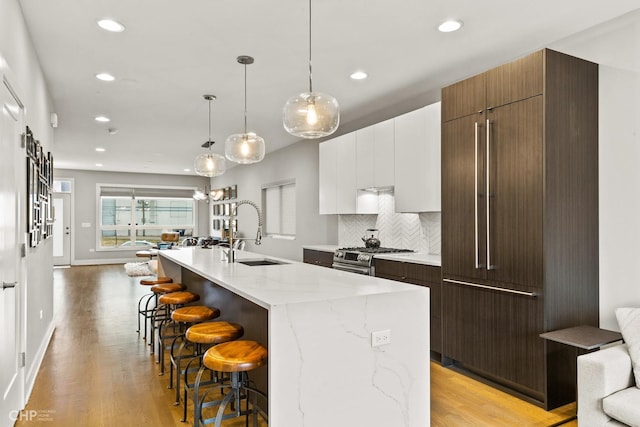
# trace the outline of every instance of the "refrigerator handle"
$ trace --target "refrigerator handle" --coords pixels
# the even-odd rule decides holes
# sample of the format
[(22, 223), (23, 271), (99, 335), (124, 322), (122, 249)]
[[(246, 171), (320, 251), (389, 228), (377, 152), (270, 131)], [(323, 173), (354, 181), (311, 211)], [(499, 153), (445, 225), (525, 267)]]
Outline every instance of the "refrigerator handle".
[(490, 213), (490, 160), (490, 128), (491, 122), (487, 117), (486, 122), (486, 270), (492, 270), (495, 268), (491, 263), (491, 247), (490, 232), (491, 228)]

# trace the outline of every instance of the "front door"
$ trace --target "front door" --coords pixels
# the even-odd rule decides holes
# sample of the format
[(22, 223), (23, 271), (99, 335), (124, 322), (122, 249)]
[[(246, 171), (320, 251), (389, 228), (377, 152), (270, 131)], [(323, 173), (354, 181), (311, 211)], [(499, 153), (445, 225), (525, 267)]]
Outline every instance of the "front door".
[(70, 265), (71, 261), (70, 240), (71, 242), (70, 214), (70, 194), (66, 193), (56, 193), (53, 197), (54, 216), (53, 235), (53, 262), (55, 266), (64, 265)]
[(19, 263), (18, 240), (18, 196), (22, 193), (17, 190), (27, 180), (17, 180), (16, 160), (19, 155), (21, 125), (23, 110), (4, 82), (0, 82), (0, 154), (0, 234), (0, 278), (2, 285), (0, 292), (0, 427), (12, 426), (17, 416), (17, 411), (23, 407), (24, 370), (19, 362), (21, 327), (22, 284), (18, 282)]

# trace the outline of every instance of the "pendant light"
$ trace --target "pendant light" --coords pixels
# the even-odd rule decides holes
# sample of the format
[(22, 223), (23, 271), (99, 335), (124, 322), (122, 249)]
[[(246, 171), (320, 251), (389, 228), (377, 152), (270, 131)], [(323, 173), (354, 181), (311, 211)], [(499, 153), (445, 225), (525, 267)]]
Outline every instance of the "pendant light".
[(308, 139), (312, 139), (319, 138), (330, 135), (335, 132), (339, 125), (340, 117), (339, 106), (337, 100), (332, 96), (328, 94), (313, 91), (312, 80), (311, 39), (311, 0), (309, 0), (309, 92), (302, 93), (289, 98), (284, 107), (283, 112), (283, 125), (286, 131), (295, 136)]
[(225, 157), (231, 161), (242, 164), (248, 164), (260, 162), (264, 158), (265, 152), (265, 143), (263, 138), (252, 132), (247, 132), (247, 75), (246, 66), (254, 63), (254, 57), (243, 55), (237, 57), (237, 62), (244, 65), (244, 132), (231, 135), (226, 139), (225, 146)]
[(209, 177), (213, 177), (221, 175), (225, 172), (226, 166), (225, 158), (221, 155), (212, 152), (211, 148), (215, 142), (211, 140), (211, 102), (216, 99), (216, 95), (210, 95), (206, 94), (202, 96), (208, 101), (209, 107), (209, 136), (207, 141), (201, 146), (204, 148), (208, 148), (208, 152), (205, 154), (201, 154), (196, 157), (194, 169), (198, 175)]

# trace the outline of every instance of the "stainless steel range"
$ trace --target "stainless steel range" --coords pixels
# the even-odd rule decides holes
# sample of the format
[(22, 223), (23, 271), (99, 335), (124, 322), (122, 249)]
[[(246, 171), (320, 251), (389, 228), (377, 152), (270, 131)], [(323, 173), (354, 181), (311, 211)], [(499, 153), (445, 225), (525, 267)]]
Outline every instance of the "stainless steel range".
[(340, 270), (373, 276), (375, 275), (374, 264), (373, 266), (374, 255), (379, 254), (400, 253), (413, 252), (412, 250), (406, 249), (400, 249), (380, 247), (376, 248), (358, 247), (351, 247), (347, 248), (342, 248), (338, 249), (334, 252), (332, 268)]

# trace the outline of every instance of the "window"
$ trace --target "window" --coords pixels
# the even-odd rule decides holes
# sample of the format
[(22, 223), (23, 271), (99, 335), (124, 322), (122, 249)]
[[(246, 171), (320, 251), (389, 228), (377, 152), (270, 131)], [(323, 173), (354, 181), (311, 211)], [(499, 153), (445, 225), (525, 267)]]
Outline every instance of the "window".
[(278, 238), (295, 238), (296, 230), (296, 194), (295, 180), (286, 181), (262, 186), (262, 198), (265, 226), (265, 235)]
[(54, 179), (53, 182), (53, 192), (60, 193), (71, 193), (72, 183), (72, 181), (68, 179)]
[(132, 248), (138, 249), (158, 243), (163, 232), (170, 231), (178, 231), (180, 235), (186, 237), (193, 236), (196, 221), (195, 214), (195, 203), (192, 197), (193, 189), (144, 187), (124, 187), (108, 186), (98, 184), (99, 219), (98, 244), (99, 249)]

